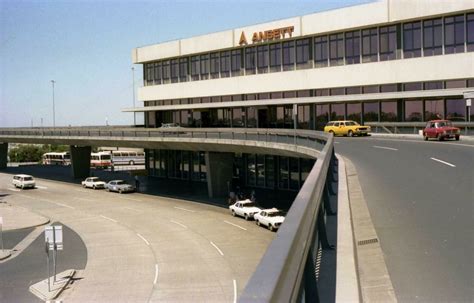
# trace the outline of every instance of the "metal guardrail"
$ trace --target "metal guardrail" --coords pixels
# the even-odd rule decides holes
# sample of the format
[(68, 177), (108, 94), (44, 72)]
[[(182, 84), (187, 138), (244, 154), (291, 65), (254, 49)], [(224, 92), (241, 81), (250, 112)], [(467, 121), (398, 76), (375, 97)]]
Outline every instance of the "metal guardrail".
[(203, 138), (243, 140), (253, 140), (277, 143), (290, 144), (307, 147), (315, 151), (314, 155), (317, 159), (303, 186), (300, 190), (275, 238), (270, 245), (238, 301), (242, 302), (319, 302), (318, 288), (315, 270), (316, 266), (316, 255), (319, 248), (330, 249), (325, 230), (325, 214), (332, 214), (329, 202), (329, 189), (328, 182), (332, 181), (333, 171), (335, 160), (332, 135), (314, 131), (300, 130), (270, 129), (194, 129), (180, 128), (176, 129), (98, 128), (86, 129), (68, 128), (42, 129), (0, 129), (0, 141), (14, 137), (44, 137), (48, 138), (61, 137), (107, 137), (112, 139), (132, 137), (137, 138), (146, 137)]

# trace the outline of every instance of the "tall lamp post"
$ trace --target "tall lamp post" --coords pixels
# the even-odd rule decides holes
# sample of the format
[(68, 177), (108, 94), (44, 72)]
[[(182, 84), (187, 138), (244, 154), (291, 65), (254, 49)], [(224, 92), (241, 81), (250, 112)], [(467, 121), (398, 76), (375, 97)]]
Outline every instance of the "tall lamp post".
[[(133, 65), (131, 69), (132, 71), (132, 94), (133, 106), (135, 109), (135, 87), (134, 72), (134, 68)], [(134, 111), (133, 114), (134, 126), (136, 126), (136, 116)]]
[(54, 86), (56, 81), (55, 80), (51, 80), (52, 86), (52, 93), (53, 109), (53, 127), (55, 127), (55, 105), (54, 90)]

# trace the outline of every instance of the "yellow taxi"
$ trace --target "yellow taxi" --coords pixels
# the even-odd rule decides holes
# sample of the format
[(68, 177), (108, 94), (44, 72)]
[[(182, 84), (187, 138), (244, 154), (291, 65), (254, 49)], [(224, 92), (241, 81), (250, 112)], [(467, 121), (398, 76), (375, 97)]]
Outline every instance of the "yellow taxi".
[(351, 137), (356, 135), (359, 136), (367, 136), (371, 130), (370, 126), (363, 126), (358, 123), (354, 121), (346, 120), (341, 121), (332, 121), (328, 122), (324, 128), (324, 132), (332, 133), (334, 135), (348, 136)]

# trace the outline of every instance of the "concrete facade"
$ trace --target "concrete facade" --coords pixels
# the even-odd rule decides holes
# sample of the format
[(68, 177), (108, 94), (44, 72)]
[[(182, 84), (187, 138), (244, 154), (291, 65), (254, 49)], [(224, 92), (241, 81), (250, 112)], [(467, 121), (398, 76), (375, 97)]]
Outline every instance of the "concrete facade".
[(6, 168), (7, 166), (8, 148), (8, 143), (0, 143), (0, 169), (2, 168)]
[(91, 150), (91, 146), (78, 146), (70, 145), (71, 161), (71, 167), (74, 178), (85, 178), (90, 176), (90, 168)]

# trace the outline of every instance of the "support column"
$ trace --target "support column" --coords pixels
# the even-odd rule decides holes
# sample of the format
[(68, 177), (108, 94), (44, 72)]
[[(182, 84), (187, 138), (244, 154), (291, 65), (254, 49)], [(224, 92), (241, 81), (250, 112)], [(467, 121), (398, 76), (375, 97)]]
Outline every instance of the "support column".
[(234, 153), (229, 153), (206, 152), (205, 156), (205, 160), (207, 171), (207, 177), (208, 193), (210, 198), (222, 197), (226, 197), (229, 191), (228, 184), (230, 184), (232, 180), (233, 174), (233, 169)]
[(85, 147), (73, 146), (71, 145), (70, 147), (72, 174), (74, 178), (85, 178), (90, 176), (90, 166), (91, 150), (91, 146), (83, 146)]
[(8, 143), (0, 143), (0, 169), (5, 168), (7, 167), (8, 147)]

